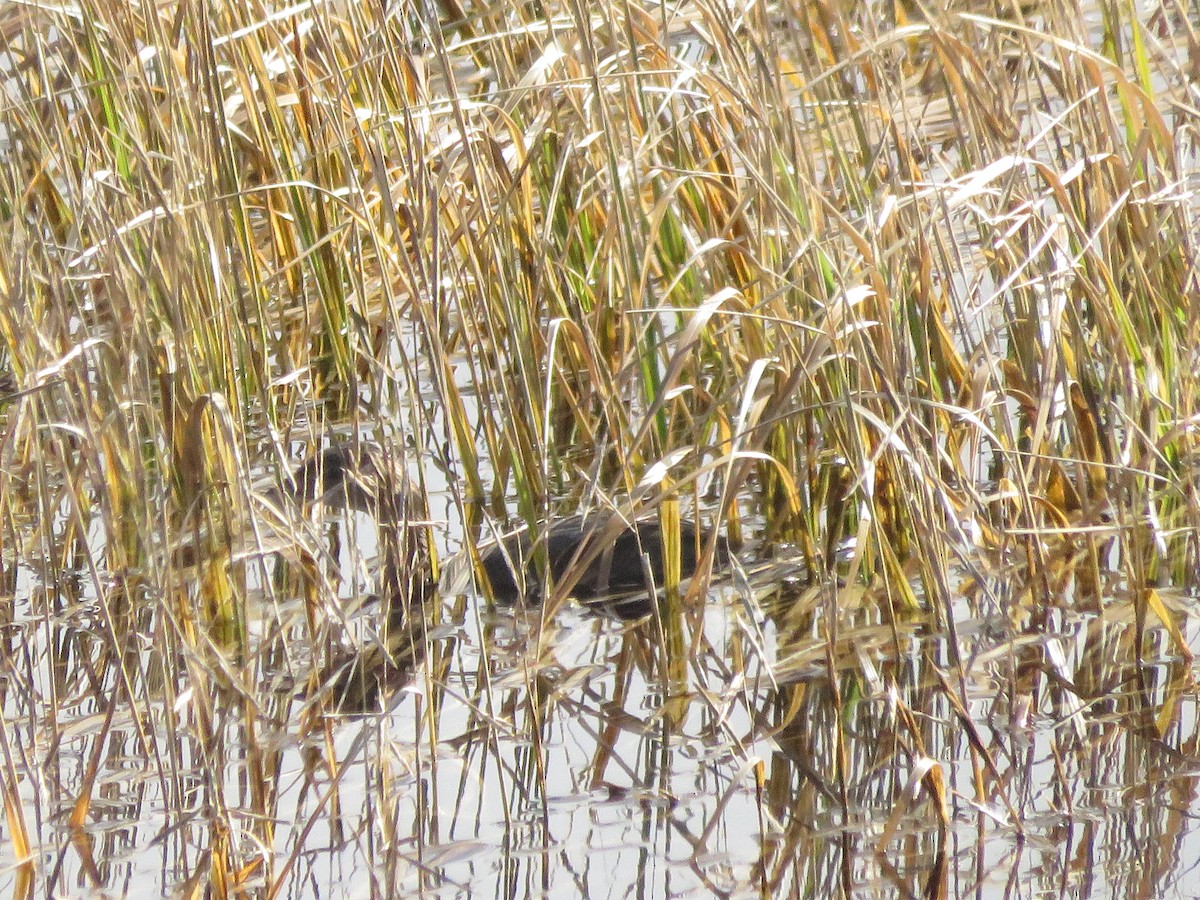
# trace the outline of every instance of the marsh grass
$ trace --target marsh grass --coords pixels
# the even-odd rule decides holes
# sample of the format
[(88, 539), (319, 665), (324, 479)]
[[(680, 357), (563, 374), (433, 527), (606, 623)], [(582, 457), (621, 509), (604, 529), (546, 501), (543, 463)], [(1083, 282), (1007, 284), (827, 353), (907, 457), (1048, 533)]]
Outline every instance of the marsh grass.
[[(824, 3), (630, 5), (127, 4), (0, 6), (0, 213), (8, 251), (0, 255), (3, 715), (0, 739), (6, 881), (16, 896), (157, 891), (183, 895), (616, 894), (971, 896), (1068, 889), (1081, 896), (1178, 893), (1198, 843), (1188, 815), (1196, 768), (1197, 412), (1195, 13), (1184, 6)], [(312, 517), (268, 498), (298, 460), (333, 436), (384, 443), (427, 498), (436, 553), (468, 552), (509, 529), (588, 509), (658, 516), (669, 538), (665, 598), (643, 623), (584, 617), (561, 584), (542, 609), (502, 611), (469, 597), (437, 597), (398, 613), (372, 596), (371, 548), (389, 545), (371, 520)], [(697, 517), (742, 547), (734, 573), (677, 585), (682, 516)]]

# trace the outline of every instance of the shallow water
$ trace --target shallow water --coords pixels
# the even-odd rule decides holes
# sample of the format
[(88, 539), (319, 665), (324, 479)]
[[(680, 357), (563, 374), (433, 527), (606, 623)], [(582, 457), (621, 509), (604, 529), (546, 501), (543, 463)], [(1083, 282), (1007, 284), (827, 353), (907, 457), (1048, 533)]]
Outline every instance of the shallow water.
[[(433, 642), (446, 658), (435, 668), (427, 662), (384, 714), (307, 717), (294, 695), (304, 667), (250, 684), (255, 658), (201, 684), (192, 680), (202, 669), (179, 664), (184, 677), (131, 707), (110, 675), (101, 691), (87, 684), (95, 606), (83, 601), (51, 619), (24, 603), (8, 633), (12, 663), (4, 697), (5, 749), (24, 776), (15, 788), (33, 844), (32, 870), (18, 867), (6, 840), (3, 886), (18, 895), (26, 872), (56, 893), (184, 893), (226, 866), (249, 892), (291, 897), (429, 896), (827, 896), (847, 887), (857, 896), (919, 896), (939, 881), (948, 897), (1190, 895), (1200, 847), (1190, 810), (1196, 789), (1196, 703), (1188, 662), (1176, 658), (1165, 635), (1151, 632), (1140, 686), (1122, 659), (1132, 631), (1114, 597), (1109, 617), (1056, 611), (1051, 639), (1013, 637), (1001, 616), (981, 617), (966, 599), (955, 609), (966, 677), (952, 675), (946, 638), (922, 615), (887, 626), (855, 592), (846, 590), (833, 657), (824, 650), (825, 615), (816, 591), (797, 590), (754, 623), (742, 598), (718, 592), (703, 615), (703, 644), (692, 649), (685, 680), (665, 690), (653, 667), (659, 645), (648, 625), (623, 625), (569, 610), (544, 627), (536, 614), (488, 613), (469, 601)], [(149, 639), (126, 663), (152, 686), (162, 659)], [(941, 776), (949, 821), (943, 840), (925, 773)], [(274, 619), (263, 608), (254, 654), (270, 651)], [(78, 797), (92, 797), (80, 830), (68, 823)], [(961, 692), (963, 719), (947, 698)], [(1156, 716), (1164, 737), (1149, 737)], [(53, 672), (49, 659), (74, 663)], [(293, 650), (306, 641), (294, 627)]]

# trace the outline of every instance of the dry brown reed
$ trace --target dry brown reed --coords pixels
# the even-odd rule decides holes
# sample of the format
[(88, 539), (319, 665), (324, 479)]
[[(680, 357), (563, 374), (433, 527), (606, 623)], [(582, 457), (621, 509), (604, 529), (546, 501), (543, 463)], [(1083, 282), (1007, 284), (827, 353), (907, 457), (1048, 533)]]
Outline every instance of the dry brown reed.
[[(4, 882), (18, 897), (163, 891), (184, 896), (501, 895), (975, 896), (994, 891), (1169, 895), (1188, 875), (1197, 741), (1194, 666), (1200, 509), (1195, 486), (1198, 391), (1196, 15), (1183, 4), (677, 2), (656, 4), (116, 3), (0, 5), (0, 301), (1, 792)], [(681, 515), (697, 516), (744, 548), (724, 590), (669, 590), (647, 622), (621, 625), (581, 616), (563, 587), (545, 608), (509, 613), (468, 598), (434, 598), (398, 627), (370, 595), (373, 523), (359, 516), (322, 525), (269, 495), (301, 456), (328, 441), (372, 439), (394, 452), (429, 502), (435, 544), (444, 554), (579, 509), (659, 516), (677, 573)]]

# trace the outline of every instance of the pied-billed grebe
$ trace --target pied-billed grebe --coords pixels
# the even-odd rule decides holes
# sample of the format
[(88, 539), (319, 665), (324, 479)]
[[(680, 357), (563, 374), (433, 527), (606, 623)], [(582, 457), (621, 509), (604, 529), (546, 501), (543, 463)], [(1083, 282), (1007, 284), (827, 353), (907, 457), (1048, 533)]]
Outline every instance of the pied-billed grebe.
[(333, 509), (349, 509), (371, 514), (379, 528), (383, 595), (398, 614), (403, 606), (423, 601), (433, 595), (432, 566), (428, 539), (427, 512), (422, 494), (411, 484), (397, 458), (378, 444), (364, 442), (337, 444), (311, 456), (295, 470), (286, 489), (293, 499), (306, 506), (320, 501)]
[[(480, 549), (482, 575), (488, 581), (484, 587), (499, 604), (513, 605), (523, 600), (534, 605), (543, 599), (539, 561), (545, 559), (552, 586), (574, 578), (570, 594), (588, 607), (599, 608), (625, 618), (636, 618), (649, 613), (649, 597), (665, 580), (664, 540), (658, 516), (629, 522), (611, 513), (597, 513), (587, 517), (573, 516), (553, 523), (538, 536), (522, 531)], [(424, 503), (394, 459), (375, 444), (363, 442), (356, 444), (337, 444), (309, 458), (293, 473), (291, 494), (304, 503), (322, 501), (334, 507), (350, 508), (374, 515), (381, 526), (402, 525), (396, 547), (404, 549), (401, 566), (388, 562), (388, 547), (384, 548), (385, 567), (391, 565), (389, 590), (401, 588), (406, 568), (409, 581), (422, 581), (430, 576), (426, 529), (415, 524), (424, 518)], [(680, 523), (680, 579), (693, 577), (711, 533), (686, 520)], [(720, 544), (715, 559), (723, 562), (728, 551)]]
[(378, 708), (381, 697), (407, 682), (424, 658), (429, 640), (428, 629), (437, 618), (427, 604), (436, 599), (425, 504), (421, 493), (415, 489), (394, 457), (378, 445), (367, 442), (338, 444), (310, 457), (296, 469), (282, 491), (272, 491), (268, 498), (277, 503), (285, 494), (305, 508), (320, 501), (333, 508), (358, 510), (374, 517), (378, 529), (382, 564), (380, 591), (383, 619), (372, 642), (343, 655), (335, 655), (316, 676), (316, 683), (328, 691), (334, 705), (340, 712), (355, 713)]

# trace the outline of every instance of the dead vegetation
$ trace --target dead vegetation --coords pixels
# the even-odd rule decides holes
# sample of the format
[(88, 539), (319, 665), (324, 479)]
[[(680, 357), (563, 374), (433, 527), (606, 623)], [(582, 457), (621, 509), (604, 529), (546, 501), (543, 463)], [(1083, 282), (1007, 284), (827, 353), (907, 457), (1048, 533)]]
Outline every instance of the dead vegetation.
[[(157, 891), (189, 896), (498, 895), (946, 896), (1061, 891), (1077, 896), (1169, 895), (1190, 870), (1197, 727), (1193, 657), (1200, 523), (1195, 485), (1200, 329), (1196, 306), (1197, 18), (1187, 5), (736, 3), (510, 5), (13, 3), (0, 7), (0, 297), (0, 498), (3, 881), (18, 896)], [(370, 597), (374, 523), (359, 515), (324, 526), (271, 496), (298, 460), (331, 436), (386, 445), (427, 500), (435, 555), (457, 554), (518, 525), (592, 509), (658, 516), (665, 535), (693, 516), (743, 547), (737, 572), (666, 596), (649, 619), (633, 625), (586, 617), (562, 597), (515, 615), (468, 597), (433, 597), (398, 621)]]

